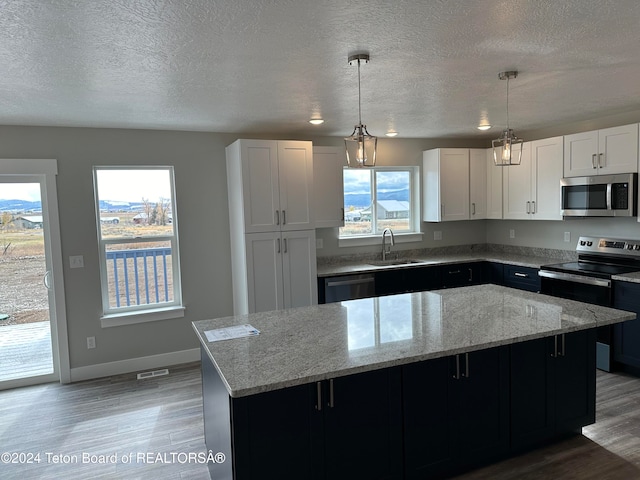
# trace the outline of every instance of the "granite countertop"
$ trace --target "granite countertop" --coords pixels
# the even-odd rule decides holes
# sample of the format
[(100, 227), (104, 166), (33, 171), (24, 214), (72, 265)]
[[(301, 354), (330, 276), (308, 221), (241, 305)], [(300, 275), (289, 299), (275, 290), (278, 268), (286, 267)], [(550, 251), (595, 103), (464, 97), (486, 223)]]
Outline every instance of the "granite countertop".
[(631, 273), (618, 275), (614, 275), (612, 276), (612, 280), (623, 281), (634, 283), (640, 283), (640, 272), (633, 272)]
[[(332, 378), (477, 350), (630, 320), (637, 317), (632, 313), (489, 284), (381, 297), (193, 322), (193, 327), (232, 397), (241, 397)], [(249, 324), (261, 331), (260, 335), (208, 343), (204, 331), (241, 324)]]
[(527, 255), (500, 252), (454, 253), (444, 253), (426, 256), (417, 255), (408, 257), (400, 252), (401, 258), (409, 258), (418, 262), (405, 264), (381, 266), (369, 264), (366, 260), (322, 263), (322, 259), (319, 259), (317, 270), (318, 277), (374, 272), (387, 269), (409, 268), (422, 266), (451, 264), (478, 261), (487, 261), (533, 268), (539, 268), (543, 265), (565, 262), (567, 258), (545, 256)]

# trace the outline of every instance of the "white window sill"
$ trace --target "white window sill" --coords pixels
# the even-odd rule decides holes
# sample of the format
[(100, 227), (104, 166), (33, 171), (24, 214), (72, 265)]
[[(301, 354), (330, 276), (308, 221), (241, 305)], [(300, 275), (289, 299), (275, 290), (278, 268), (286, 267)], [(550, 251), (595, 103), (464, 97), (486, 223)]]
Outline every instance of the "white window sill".
[(106, 328), (120, 326), (156, 321), (180, 318), (184, 317), (185, 306), (174, 306), (165, 308), (149, 309), (138, 311), (130, 311), (122, 313), (105, 315), (100, 318), (102, 328)]
[[(366, 246), (375, 245), (380, 245), (382, 240), (381, 235), (376, 235), (374, 236), (367, 236), (341, 237), (338, 240), (338, 247), (344, 247)], [(394, 234), (395, 243), (402, 243), (419, 242), (423, 240), (423, 232), (415, 232), (413, 233), (409, 233), (401, 234), (403, 233)]]

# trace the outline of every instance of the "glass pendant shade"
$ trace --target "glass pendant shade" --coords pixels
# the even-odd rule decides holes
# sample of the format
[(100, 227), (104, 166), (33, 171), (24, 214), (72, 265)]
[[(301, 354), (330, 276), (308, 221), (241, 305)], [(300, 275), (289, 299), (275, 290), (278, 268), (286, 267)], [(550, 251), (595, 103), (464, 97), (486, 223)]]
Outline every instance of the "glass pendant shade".
[(520, 165), (521, 163), (523, 140), (515, 136), (512, 129), (507, 129), (502, 132), (501, 138), (492, 141), (494, 164), (497, 166), (503, 166)]
[(360, 74), (360, 62), (368, 63), (370, 58), (368, 53), (361, 53), (348, 56), (348, 61), (349, 65), (357, 64), (358, 70), (358, 109), (359, 123), (355, 126), (351, 136), (344, 138), (346, 151), (347, 165), (350, 168), (375, 167), (376, 162), (377, 137), (370, 135), (367, 130), (366, 125), (362, 125), (361, 114), (361, 97)]
[(355, 126), (354, 130), (351, 136), (345, 138), (345, 144), (348, 166), (353, 168), (368, 167), (374, 167), (376, 162), (377, 137), (373, 136), (368, 133), (365, 125), (360, 124)]

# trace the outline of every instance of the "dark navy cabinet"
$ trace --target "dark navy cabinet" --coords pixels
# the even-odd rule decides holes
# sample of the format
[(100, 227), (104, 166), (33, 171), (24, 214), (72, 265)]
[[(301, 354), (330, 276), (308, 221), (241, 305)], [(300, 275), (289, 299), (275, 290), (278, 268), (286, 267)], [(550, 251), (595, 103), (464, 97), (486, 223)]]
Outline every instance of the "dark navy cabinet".
[(442, 265), (440, 268), (441, 282), (442, 288), (459, 287), (463, 286), (476, 285), (484, 283), (483, 276), (483, 262), (472, 262), (470, 263), (459, 263), (446, 265)]
[[(635, 374), (640, 373), (640, 319), (634, 319), (623, 323), (615, 324), (613, 328), (613, 338), (614, 360), (623, 366), (631, 367), (631, 372)], [(636, 313), (640, 318), (640, 284), (617, 281), (614, 284), (614, 308), (630, 311)]]
[(375, 277), (376, 295), (385, 295), (438, 289), (441, 285), (440, 270), (438, 266), (432, 267), (413, 267), (382, 270), (375, 273)]
[(511, 265), (504, 265), (503, 281), (503, 285), (524, 290), (535, 292), (539, 292), (541, 287), (541, 282), (538, 273), (538, 269), (534, 268)]
[(506, 453), (509, 447), (508, 347), (495, 348), (402, 366), (403, 390), (405, 479), (422, 479), (451, 473), (470, 465), (489, 461)]
[(514, 451), (538, 445), (561, 434), (579, 431), (580, 427), (593, 423), (595, 418), (595, 331), (593, 329), (518, 343), (510, 345), (511, 425), (511, 440)]

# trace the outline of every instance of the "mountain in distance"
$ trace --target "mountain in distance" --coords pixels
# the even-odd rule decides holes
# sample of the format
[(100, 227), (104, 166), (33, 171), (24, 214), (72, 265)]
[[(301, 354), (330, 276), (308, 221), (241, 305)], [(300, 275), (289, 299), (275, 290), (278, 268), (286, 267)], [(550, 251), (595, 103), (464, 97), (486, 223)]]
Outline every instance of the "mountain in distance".
[(0, 211), (6, 211), (14, 213), (27, 212), (41, 212), (42, 208), (40, 201), (32, 201), (17, 199), (0, 199)]
[[(372, 198), (367, 194), (352, 193), (344, 192), (344, 205), (347, 207), (353, 207), (357, 209), (363, 209), (369, 207)], [(409, 201), (409, 190), (407, 187), (406, 189), (396, 190), (385, 192), (380, 192), (378, 195), (378, 200), (388, 200)]]

